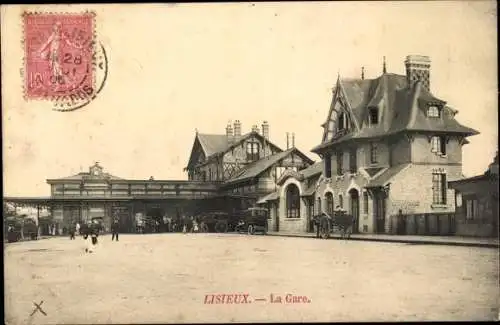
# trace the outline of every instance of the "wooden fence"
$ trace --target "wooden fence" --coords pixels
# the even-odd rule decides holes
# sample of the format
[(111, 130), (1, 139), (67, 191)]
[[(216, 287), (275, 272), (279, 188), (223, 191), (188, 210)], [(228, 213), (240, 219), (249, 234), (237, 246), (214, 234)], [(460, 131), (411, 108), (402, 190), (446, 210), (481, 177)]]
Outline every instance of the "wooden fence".
[(426, 235), (443, 236), (454, 235), (456, 227), (455, 224), (455, 213), (428, 213), (426, 214), (421, 214), (393, 215), (390, 217), (390, 221), (389, 233), (400, 235)]

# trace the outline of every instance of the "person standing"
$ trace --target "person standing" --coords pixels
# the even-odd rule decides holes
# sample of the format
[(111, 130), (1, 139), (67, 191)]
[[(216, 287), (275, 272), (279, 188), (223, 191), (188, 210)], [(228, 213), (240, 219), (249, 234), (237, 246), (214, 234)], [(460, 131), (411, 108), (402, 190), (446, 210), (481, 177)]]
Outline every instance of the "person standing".
[(76, 224), (76, 235), (80, 235), (80, 225), (78, 221)]
[(69, 230), (70, 236), (70, 240), (74, 240), (75, 238), (76, 228), (76, 224), (71, 224)]
[(116, 237), (116, 241), (118, 241), (119, 228), (119, 224), (118, 219), (115, 219), (112, 225), (111, 224), (112, 236), (112, 242)]

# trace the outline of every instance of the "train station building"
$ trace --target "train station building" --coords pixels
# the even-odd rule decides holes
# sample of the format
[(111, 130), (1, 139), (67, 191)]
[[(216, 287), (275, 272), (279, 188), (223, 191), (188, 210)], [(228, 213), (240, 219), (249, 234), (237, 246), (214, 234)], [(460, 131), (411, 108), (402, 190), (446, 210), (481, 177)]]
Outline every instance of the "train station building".
[(256, 205), (266, 207), (269, 212), (269, 230), (292, 233), (313, 232), (312, 216), (321, 212), (332, 213), (337, 206), (354, 216), (354, 232), (371, 233), (430, 234), (450, 235), (454, 233), (455, 201), (455, 187), (448, 186), (463, 178), (462, 169), (462, 147), (468, 143), (467, 138), (479, 132), (461, 124), (455, 118), (459, 111), (449, 106), (445, 100), (437, 97), (431, 87), (431, 62), (427, 56), (408, 56), (404, 62), (406, 75), (389, 73), (384, 62), (381, 75), (372, 79), (365, 79), (363, 70), (360, 78), (338, 78), (332, 94), (332, 99), (323, 124), (323, 135), (312, 151), (321, 157), (321, 162), (314, 162), (295, 147), (294, 134), (287, 136), (287, 147), (283, 150), (269, 139), (269, 124), (265, 122), (243, 134), (240, 120), (229, 123), (220, 134), (196, 133), (185, 171), (188, 180), (131, 180), (112, 175), (97, 163), (89, 167), (89, 171), (67, 177), (46, 180), (52, 190), (49, 198), (6, 198), (9, 202), (49, 206), (52, 216), (63, 224), (95, 217), (103, 217), (108, 225), (112, 216), (118, 216), (124, 231), (133, 231), (135, 217), (139, 215), (180, 217), (211, 210), (234, 211)]
[(276, 190), (282, 174), (288, 171), (301, 171), (311, 166), (314, 162), (294, 146), (294, 134), (287, 137), (287, 147), (285, 151), (269, 140), (269, 124), (264, 122), (261, 129), (255, 124), (249, 132), (241, 134), (241, 122), (237, 120), (232, 124), (228, 124), (222, 134), (206, 134), (196, 132), (191, 153), (185, 170), (189, 180), (159, 180), (152, 178), (144, 180), (133, 180), (116, 176), (106, 170), (97, 162), (89, 167), (87, 171), (65, 177), (47, 180), (50, 190), (50, 196), (33, 198), (21, 197), (4, 198), (5, 202), (20, 206), (33, 206), (39, 210), (48, 209), (50, 215), (60, 228), (67, 228), (76, 221), (85, 222), (94, 218), (101, 218), (106, 228), (110, 226), (112, 218), (118, 218), (123, 232), (134, 232), (137, 218), (143, 216), (153, 217), (161, 222), (164, 217), (178, 218), (182, 216), (190, 216), (209, 211), (224, 211), (229, 212), (243, 209), (256, 205), (258, 199)]

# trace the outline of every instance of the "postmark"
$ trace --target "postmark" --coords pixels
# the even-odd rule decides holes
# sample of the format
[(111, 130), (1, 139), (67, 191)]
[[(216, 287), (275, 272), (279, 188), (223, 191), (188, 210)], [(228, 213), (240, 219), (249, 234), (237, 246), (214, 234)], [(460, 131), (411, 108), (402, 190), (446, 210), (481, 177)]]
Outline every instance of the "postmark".
[(95, 27), (95, 12), (73, 13), (33, 13), (25, 12), (23, 16), (24, 32), (24, 95), (26, 100), (47, 100), (52, 102), (56, 111), (71, 111), (85, 106), (93, 100), (101, 90), (107, 75), (107, 57), (103, 46), (96, 40)]

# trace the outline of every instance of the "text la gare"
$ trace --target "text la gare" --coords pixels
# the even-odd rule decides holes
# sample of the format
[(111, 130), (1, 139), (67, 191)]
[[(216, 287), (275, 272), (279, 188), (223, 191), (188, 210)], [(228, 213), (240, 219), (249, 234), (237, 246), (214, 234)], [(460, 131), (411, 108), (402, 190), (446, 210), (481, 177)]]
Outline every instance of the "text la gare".
[(270, 294), (270, 303), (279, 303), (292, 304), (311, 303), (311, 300), (306, 296), (297, 295), (289, 294), (284, 295)]

